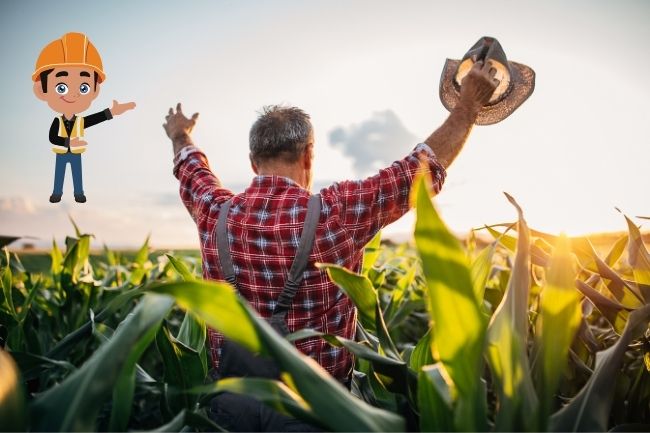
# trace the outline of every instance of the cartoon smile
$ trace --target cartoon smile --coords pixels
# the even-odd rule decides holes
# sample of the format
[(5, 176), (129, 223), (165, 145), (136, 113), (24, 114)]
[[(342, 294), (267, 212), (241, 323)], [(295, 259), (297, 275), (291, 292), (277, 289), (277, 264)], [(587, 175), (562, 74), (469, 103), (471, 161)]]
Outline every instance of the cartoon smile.
[(61, 98), (59, 99), (61, 99), (67, 103), (73, 103), (77, 101), (75, 100), (70, 101), (66, 99), (65, 99), (64, 95), (63, 97), (62, 95)]

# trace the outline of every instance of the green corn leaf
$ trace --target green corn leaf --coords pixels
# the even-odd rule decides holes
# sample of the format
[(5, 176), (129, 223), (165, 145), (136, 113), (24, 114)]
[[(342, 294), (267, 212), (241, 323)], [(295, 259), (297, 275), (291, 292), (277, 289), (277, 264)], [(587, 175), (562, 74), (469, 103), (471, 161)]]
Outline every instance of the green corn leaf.
[[(149, 331), (132, 346), (128, 357), (125, 362), (113, 388), (111, 416), (110, 417), (108, 431), (126, 431), (131, 413), (136, 384), (136, 379), (138, 372), (146, 374), (137, 363), (156, 336), (156, 328), (154, 325)], [(119, 326), (112, 336), (120, 331)], [(121, 322), (120, 326), (124, 326), (125, 322)]]
[(150, 236), (147, 236), (143, 244), (136, 254), (136, 255), (132, 264), (134, 267), (129, 279), (132, 284), (140, 284), (146, 273), (146, 263), (148, 259), (149, 251), (149, 242)]
[(538, 403), (531, 378), (526, 350), (528, 330), (528, 298), (530, 286), (530, 244), (529, 231), (521, 209), (514, 199), (506, 193), (509, 201), (516, 207), (518, 214), (518, 234), (516, 255), (506, 292), (489, 325), (487, 355), (497, 385), (499, 401), (496, 423), (496, 431), (515, 431), (533, 429)]
[[(268, 350), (285, 371), (289, 373), (294, 379), (295, 386), (304, 399), (308, 402), (322, 423), (332, 430), (355, 431), (359, 430), (368, 431), (402, 431), (404, 427), (404, 420), (398, 415), (374, 408), (365, 404), (354, 397), (344, 388), (330, 376), (313, 360), (300, 354), (297, 350), (281, 337), (263, 320), (255, 320), (256, 327)], [(254, 313), (249, 310), (249, 314), (254, 318)], [(330, 415), (337, 414), (336, 418)]]
[(574, 257), (571, 253), (569, 241), (565, 236), (560, 236), (554, 251), (547, 277), (547, 283), (541, 292), (540, 301), (540, 316), (537, 323), (538, 327), (536, 336), (540, 350), (540, 357), (538, 389), (540, 398), (540, 427), (545, 430), (547, 418), (553, 409), (554, 396), (567, 363), (569, 350), (581, 320), (580, 299), (579, 293), (575, 289), (575, 280), (576, 274)]
[(606, 297), (592, 287), (580, 280), (576, 280), (576, 286), (578, 290), (586, 296), (589, 300), (600, 312), (612, 326), (615, 331), (620, 335), (624, 329), (628, 319), (629, 313), (623, 305), (616, 301)]
[[(198, 352), (200, 352), (205, 346), (207, 335), (207, 329), (204, 321), (202, 320), (190, 311), (187, 311), (184, 317), (176, 337), (178, 341)], [(189, 282), (193, 280), (185, 280)]]
[(391, 337), (387, 327), (384, 321), (383, 315), (380, 309), (379, 302), (377, 302), (375, 315), (376, 319), (376, 323), (375, 327), (380, 346), (383, 352), (388, 356), (396, 360), (403, 361), (396, 346)]
[(66, 278), (66, 280), (62, 280), (62, 283), (67, 286), (68, 281), (74, 284), (78, 282), (79, 280), (81, 270), (85, 267), (88, 260), (90, 247), (90, 235), (83, 235), (78, 239), (67, 238), (66, 240), (67, 246), (66, 253), (63, 259), (62, 268)]
[(613, 346), (597, 354), (596, 368), (587, 383), (569, 403), (551, 417), (550, 427), (551, 431), (575, 432), (584, 431), (607, 431), (611, 408), (614, 395), (612, 391), (615, 387), (615, 382), (619, 374), (621, 363), (630, 343), (647, 329), (650, 318), (650, 304), (631, 312), (625, 331)]
[(422, 368), (427, 365), (433, 364), (435, 361), (432, 355), (431, 349), (432, 343), (432, 330), (431, 327), (418, 342), (413, 350), (409, 359), (409, 368), (418, 374)]
[[(92, 335), (92, 321), (88, 321), (79, 328), (67, 335), (52, 348), (47, 352), (46, 357), (54, 359), (61, 359), (74, 347), (82, 341)], [(99, 322), (104, 320), (109, 317), (112, 313), (125, 305), (133, 299), (142, 295), (144, 291), (140, 288), (136, 288), (120, 294), (108, 302), (101, 312), (96, 315), (95, 321)]]
[(181, 343), (173, 337), (165, 323), (160, 328), (156, 337), (156, 346), (161, 356), (163, 364), (163, 373), (164, 381), (171, 389), (167, 389), (166, 396), (167, 404), (172, 413), (176, 413), (185, 408), (191, 410), (197, 401), (197, 397), (181, 392), (196, 386), (202, 383), (206, 375), (199, 352)]
[(492, 262), (496, 247), (496, 243), (492, 243), (482, 250), (473, 262), (471, 266), (471, 275), (475, 296), (480, 305), (483, 301), (486, 286), (492, 267)]
[(60, 275), (62, 269), (63, 259), (63, 255), (57, 244), (53, 238), (52, 244), (52, 248), (50, 252), (51, 260), (51, 272), (54, 278)]
[(270, 356), (274, 358), (283, 371), (289, 374), (299, 394), (310, 406), (321, 423), (331, 430), (356, 431), (403, 431), (405, 422), (402, 417), (370, 406), (353, 396), (314, 361), (299, 352), (275, 331), (245, 303), (237, 297), (231, 287), (226, 283), (204, 282), (193, 282), (158, 283), (149, 285), (146, 289), (161, 293), (165, 293), (175, 296), (179, 305), (183, 308), (191, 310), (209, 325), (217, 329), (230, 339), (238, 342), (254, 352), (259, 352), (262, 346)]
[(178, 304), (181, 308), (190, 310), (208, 325), (219, 330), (236, 342), (241, 344), (253, 352), (258, 354), (262, 347), (256, 331), (250, 320), (246, 320), (246, 312), (232, 286), (224, 282), (198, 281), (193, 281), (162, 283), (153, 283), (146, 286), (146, 291), (168, 294), (174, 296)]
[(420, 430), (426, 432), (447, 432), (456, 431), (454, 425), (453, 402), (455, 399), (453, 385), (450, 380), (446, 375), (444, 367), (439, 363), (436, 364), (424, 366), (419, 374), (418, 387), (418, 405), (420, 412)]
[(431, 316), (434, 336), (433, 350), (449, 374), (458, 391), (458, 399), (455, 403), (455, 428), (461, 430), (479, 431), (486, 429), (485, 396), (481, 393), (479, 384), (486, 327), (486, 322), (476, 298), (468, 259), (459, 242), (448, 230), (433, 206), (424, 178), (419, 179), (415, 195), (417, 215), (415, 233), (415, 240), (421, 259), (429, 295), (429, 308)]
[(287, 341), (293, 342), (308, 338), (318, 337), (337, 347), (345, 347), (358, 358), (365, 359), (379, 365), (391, 367), (400, 367), (405, 365), (404, 361), (400, 361), (380, 354), (367, 345), (332, 334), (327, 334), (310, 329), (304, 329), (291, 334), (286, 337)]
[(404, 361), (383, 355), (377, 352), (368, 346), (342, 337), (330, 334), (326, 334), (313, 330), (305, 329), (287, 336), (287, 341), (295, 341), (306, 338), (319, 337), (338, 347), (344, 347), (357, 358), (368, 360), (372, 365), (374, 370), (383, 377), (382, 383), (389, 391), (408, 395), (408, 386), (409, 380), (414, 380), (416, 377), (409, 377), (410, 374)]
[(377, 292), (369, 279), (365, 276), (356, 274), (341, 266), (330, 264), (317, 263), (317, 268), (326, 270), (330, 279), (350, 298), (357, 308), (359, 315), (359, 319), (364, 328), (372, 332), (376, 332), (376, 312), (378, 303)]
[[(590, 249), (590, 253), (593, 259), (595, 266), (594, 272), (598, 273), (605, 280), (606, 286), (609, 290), (619, 302), (627, 307), (636, 308), (643, 305), (643, 298), (636, 287), (623, 280), (617, 272), (613, 270), (607, 262), (607, 259), (604, 261), (599, 257), (592, 244), (588, 242)], [(615, 245), (610, 254), (611, 255), (613, 250), (618, 247)]]
[(14, 303), (13, 298), (13, 277), (11, 269), (9, 255), (7, 251), (7, 265), (2, 271), (0, 278), (5, 302), (7, 306), (8, 311), (16, 322), (20, 322), (18, 316)]
[(82, 234), (78, 226), (70, 214), (68, 217), (75, 231), (77, 238), (79, 238), (83, 235)]
[(153, 338), (161, 321), (167, 314), (173, 304), (173, 299), (151, 295), (144, 297), (132, 314), (126, 318), (109, 341), (101, 346), (79, 369), (69, 376), (60, 384), (37, 396), (31, 406), (31, 430), (38, 431), (56, 430), (61, 431), (94, 431), (96, 417), (104, 403), (109, 399), (115, 385), (134, 348), (140, 340)]
[(365, 247), (363, 257), (363, 261), (361, 275), (368, 276), (368, 273), (376, 261), (381, 251), (381, 232), (378, 232), (368, 243)]
[[(484, 226), (494, 238), (496, 240), (507, 249), (512, 252), (516, 252), (517, 238), (506, 234), (507, 230), (502, 233), (489, 226)], [(531, 260), (533, 264), (540, 266), (548, 266), (549, 256), (541, 247), (533, 244), (530, 247)]]
[(626, 234), (618, 239), (610, 250), (605, 260), (606, 264), (611, 267), (615, 265), (618, 261), (622, 255), (628, 242), (629, 236)]
[(21, 306), (20, 310), (17, 314), (18, 323), (22, 327), (29, 312), (32, 304), (36, 296), (39, 292), (41, 288), (42, 284), (42, 280), (40, 278), (35, 282), (28, 289), (28, 294)]
[(166, 256), (169, 260), (175, 270), (184, 281), (191, 281), (196, 280), (194, 276), (187, 267), (184, 262), (180, 260), (169, 254), (166, 254)]
[(27, 381), (35, 378), (47, 370), (55, 369), (59, 369), (70, 372), (76, 370), (75, 366), (69, 362), (49, 358), (32, 353), (15, 351), (12, 351), (11, 354), (18, 366), (22, 372), (23, 379)]
[(260, 378), (226, 378), (212, 384), (193, 388), (190, 392), (197, 394), (208, 394), (224, 392), (229, 392), (237, 394), (254, 396), (258, 400), (266, 404), (276, 410), (286, 415), (295, 417), (315, 425), (319, 425), (320, 423), (311, 408), (303, 398), (280, 381)]
[(632, 268), (635, 280), (641, 289), (641, 293), (646, 303), (650, 302), (650, 256), (643, 242), (643, 239), (637, 226), (625, 215), (628, 226), (629, 235), (628, 252), (628, 259), (629, 263)]

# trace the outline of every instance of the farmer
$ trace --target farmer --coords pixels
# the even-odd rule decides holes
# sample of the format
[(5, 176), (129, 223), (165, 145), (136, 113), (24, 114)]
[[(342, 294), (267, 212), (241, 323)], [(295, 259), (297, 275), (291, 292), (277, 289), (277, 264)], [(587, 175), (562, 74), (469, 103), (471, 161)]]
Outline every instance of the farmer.
[(56, 155), (54, 186), (49, 201), (53, 203), (61, 202), (66, 165), (71, 164), (75, 202), (86, 203), (86, 198), (83, 188), (81, 155), (86, 149), (87, 143), (84, 139), (84, 129), (110, 119), (136, 107), (134, 102), (120, 104), (114, 100), (112, 107), (84, 117), (75, 116), (88, 109), (99, 93), (100, 85), (105, 79), (101, 58), (97, 50), (83, 33), (68, 33), (44, 47), (37, 60), (32, 76), (34, 93), (37, 98), (47, 103), (50, 108), (61, 115), (53, 120), (49, 133), (49, 139), (52, 145), (52, 150)]
[[(228, 241), (238, 291), (265, 319), (271, 316), (295, 255), (306, 216), (313, 174), (314, 137), (310, 117), (299, 108), (274, 106), (265, 108), (250, 130), (250, 163), (255, 176), (244, 193), (235, 195), (223, 186), (210, 169), (206, 156), (193, 142), (191, 135), (199, 113), (187, 118), (178, 103), (176, 110), (170, 108), (163, 127), (172, 142), (174, 155), (174, 174), (180, 182), (180, 196), (198, 228), (203, 262), (203, 276), (211, 280), (224, 280), (215, 233), (219, 216), (225, 202), (230, 200), (231, 206), (226, 218)], [(335, 263), (354, 271), (359, 271), (364, 246), (382, 228), (398, 219), (409, 210), (409, 194), (415, 174), (424, 166), (432, 175), (434, 192), (439, 192), (445, 179), (445, 170), (459, 154), (483, 105), (487, 103), (498, 83), (493, 77), (495, 72), (488, 62), (477, 61), (463, 80), (459, 102), (442, 125), (405, 157), (365, 180), (336, 183), (320, 191), (320, 210), (315, 239), (304, 278), (286, 316), (289, 331), (308, 328), (354, 340), (356, 325), (356, 310), (349, 298), (343, 294), (324, 272), (314, 267), (315, 262)], [(326, 371), (343, 384), (349, 384), (353, 365), (352, 355), (342, 348), (333, 347), (321, 339), (311, 338), (296, 342), (297, 349), (316, 360)], [(213, 367), (219, 368), (223, 336), (210, 329), (209, 344)]]

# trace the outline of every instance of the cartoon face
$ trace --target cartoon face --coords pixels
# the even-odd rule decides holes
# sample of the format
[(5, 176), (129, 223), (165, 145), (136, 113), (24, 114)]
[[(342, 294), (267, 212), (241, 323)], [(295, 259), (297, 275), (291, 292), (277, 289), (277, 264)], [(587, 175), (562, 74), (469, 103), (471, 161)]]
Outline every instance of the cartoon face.
[(44, 93), (42, 84), (40, 80), (34, 83), (34, 93), (40, 99), (46, 102), (51, 109), (68, 117), (82, 112), (88, 109), (94, 99), (98, 96), (100, 84), (95, 82), (94, 72), (90, 69), (81, 67), (67, 66), (54, 68), (47, 76), (46, 81), (46, 90)]

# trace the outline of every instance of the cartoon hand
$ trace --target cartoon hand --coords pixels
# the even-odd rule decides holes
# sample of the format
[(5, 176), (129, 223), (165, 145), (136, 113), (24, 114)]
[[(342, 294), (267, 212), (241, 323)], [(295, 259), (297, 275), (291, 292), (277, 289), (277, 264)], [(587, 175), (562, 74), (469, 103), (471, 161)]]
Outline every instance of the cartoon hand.
[(130, 102), (122, 104), (119, 103), (115, 100), (113, 100), (113, 104), (110, 110), (113, 116), (120, 115), (127, 111), (135, 108), (136, 106), (135, 102)]
[(86, 146), (87, 144), (87, 142), (78, 138), (73, 138), (71, 139), (70, 140), (70, 145), (71, 147), (75, 147)]

